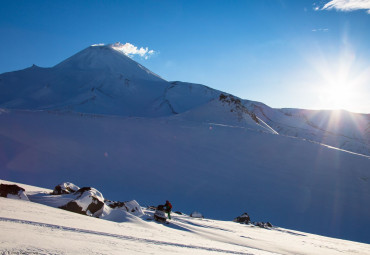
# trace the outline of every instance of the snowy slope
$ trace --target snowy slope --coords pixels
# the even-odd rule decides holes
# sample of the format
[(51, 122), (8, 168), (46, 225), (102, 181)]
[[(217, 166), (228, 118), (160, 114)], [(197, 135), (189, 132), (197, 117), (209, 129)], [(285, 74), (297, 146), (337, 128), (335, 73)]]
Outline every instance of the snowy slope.
[(244, 104), (250, 111), (254, 113), (280, 134), (302, 138), (326, 144), (335, 147), (354, 152), (366, 155), (370, 155), (370, 114), (363, 114), (353, 113), (346, 111), (313, 110), (291, 109), (273, 109), (261, 103), (252, 101), (244, 100)]
[(230, 220), (246, 211), (258, 221), (269, 221), (278, 226), (335, 237), (366, 242), (370, 233), (370, 195), (369, 176), (370, 162), (368, 157), (348, 153), (304, 140), (272, 134), (259, 125), (260, 130), (239, 126), (230, 126), (211, 123), (201, 123), (178, 118), (127, 118), (90, 115), (18, 111), (7, 111), (0, 115), (0, 130), (0, 177), (52, 188), (57, 184), (66, 181), (96, 188), (112, 200), (120, 200), (122, 196), (127, 200), (135, 199), (146, 205), (163, 203), (167, 198), (187, 213), (197, 210), (210, 218)]
[[(9, 253), (14, 254), (22, 253), (33, 254), (153, 254), (248, 254), (370, 254), (370, 248), (368, 244), (359, 243), (325, 237), (281, 228), (265, 229), (236, 223), (229, 221), (221, 221), (206, 219), (193, 219), (186, 215), (174, 215), (169, 225), (162, 225), (149, 220), (151, 212), (147, 210), (145, 216), (141, 218), (135, 217), (129, 221), (121, 222), (113, 222), (80, 215), (66, 211), (31, 202), (0, 198), (0, 228), (6, 235), (0, 235), (0, 253), (5, 254)], [(18, 184), (33, 194), (46, 191), (29, 185)], [(9, 182), (0, 180), (0, 184)]]

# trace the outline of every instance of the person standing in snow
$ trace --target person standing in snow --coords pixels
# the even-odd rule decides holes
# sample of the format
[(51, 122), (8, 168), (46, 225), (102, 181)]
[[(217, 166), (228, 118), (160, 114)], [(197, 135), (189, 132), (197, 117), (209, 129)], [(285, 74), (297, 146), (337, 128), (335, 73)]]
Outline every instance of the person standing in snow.
[(170, 213), (172, 209), (172, 205), (167, 199), (166, 202), (164, 206), (165, 210), (165, 211), (168, 215), (168, 219), (171, 219)]

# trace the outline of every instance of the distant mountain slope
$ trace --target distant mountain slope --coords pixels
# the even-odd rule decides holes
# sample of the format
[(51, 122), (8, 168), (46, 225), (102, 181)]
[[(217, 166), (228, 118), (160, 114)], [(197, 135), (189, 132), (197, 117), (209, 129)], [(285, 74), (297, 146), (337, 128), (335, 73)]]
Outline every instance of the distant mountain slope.
[(280, 134), (296, 137), (299, 137), (329, 145), (338, 148), (366, 155), (370, 155), (370, 114), (361, 114), (344, 111), (314, 110), (292, 109), (273, 109), (261, 103), (244, 100), (244, 105), (251, 111), (273, 128)]

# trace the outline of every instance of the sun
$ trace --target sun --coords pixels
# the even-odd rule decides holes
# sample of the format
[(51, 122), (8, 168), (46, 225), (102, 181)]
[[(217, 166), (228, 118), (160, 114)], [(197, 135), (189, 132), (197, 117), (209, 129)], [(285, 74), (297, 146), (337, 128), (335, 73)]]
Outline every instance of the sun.
[(339, 77), (342, 75), (338, 75), (336, 78), (334, 74), (330, 82), (326, 81), (320, 86), (319, 97), (322, 107), (326, 109), (338, 110), (341, 109), (347, 109), (351, 108), (351, 104), (355, 96), (356, 92), (352, 82), (345, 77)]
[(367, 98), (369, 96), (370, 68), (368, 65), (361, 65), (361, 62), (353, 50), (347, 48), (341, 52), (336, 56), (329, 57), (324, 55), (319, 56), (311, 62), (312, 65), (316, 71), (316, 75), (314, 89), (318, 98), (317, 104), (315, 108), (330, 110), (346, 110), (354, 112), (366, 112), (369, 106)]

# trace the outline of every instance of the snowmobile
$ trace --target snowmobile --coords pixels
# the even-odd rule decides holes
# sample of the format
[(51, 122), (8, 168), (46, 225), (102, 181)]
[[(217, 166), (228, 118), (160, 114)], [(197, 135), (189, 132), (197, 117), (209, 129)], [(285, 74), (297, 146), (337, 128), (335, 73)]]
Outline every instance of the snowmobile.
[(155, 211), (154, 216), (154, 220), (159, 222), (161, 223), (165, 223), (167, 219), (165, 212), (164, 207), (163, 205), (159, 205)]

